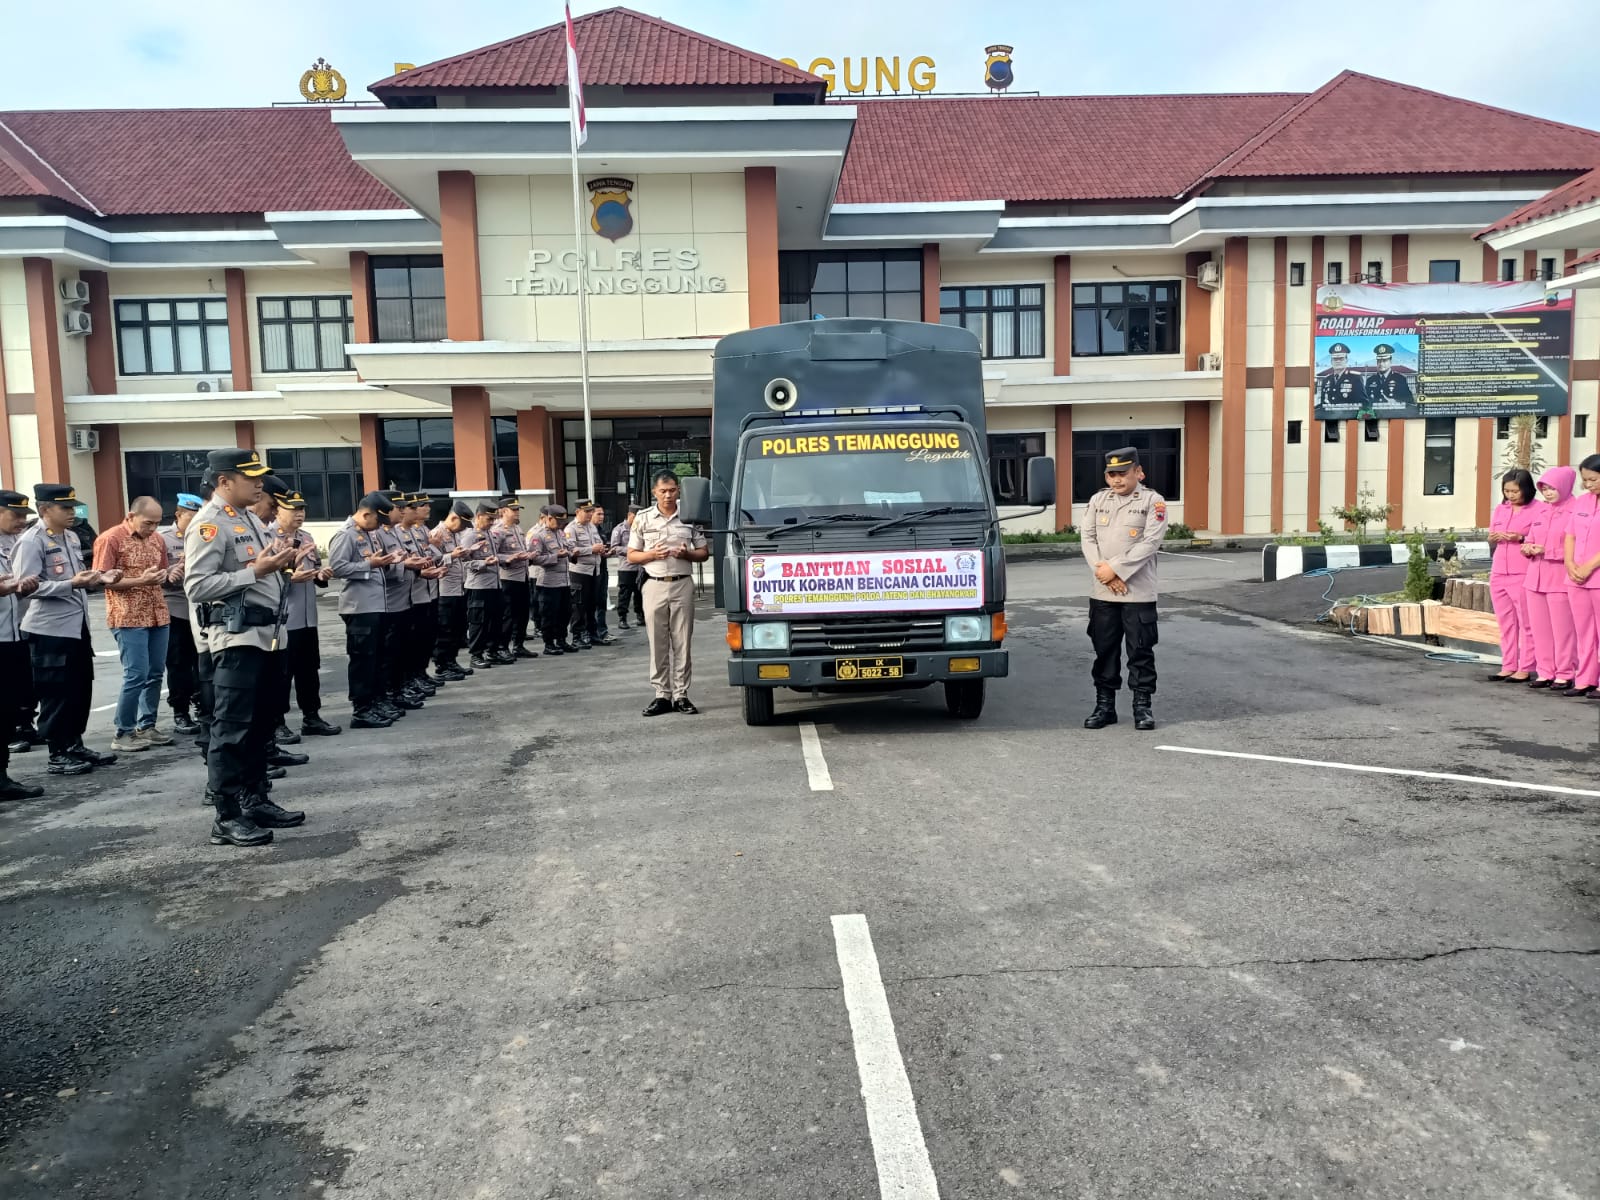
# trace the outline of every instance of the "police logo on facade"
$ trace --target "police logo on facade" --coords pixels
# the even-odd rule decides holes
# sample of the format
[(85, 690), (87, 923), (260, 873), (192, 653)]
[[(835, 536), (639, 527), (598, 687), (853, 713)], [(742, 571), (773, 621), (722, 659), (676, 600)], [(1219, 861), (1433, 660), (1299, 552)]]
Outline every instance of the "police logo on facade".
[(608, 240), (615, 242), (626, 236), (633, 230), (634, 224), (631, 212), (631, 190), (634, 185), (632, 180), (614, 177), (607, 177), (589, 181), (587, 187), (591, 194), (592, 211), (590, 225), (595, 232)]
[(986, 48), (985, 86), (995, 91), (1002, 91), (1010, 87), (1013, 82), (1013, 72), (1011, 56), (1014, 47), (1005, 45), (991, 45)]
[(340, 72), (329, 65), (324, 59), (319, 57), (310, 69), (302, 75), (299, 89), (303, 98), (309, 103), (325, 103), (343, 100), (347, 94), (347, 82)]

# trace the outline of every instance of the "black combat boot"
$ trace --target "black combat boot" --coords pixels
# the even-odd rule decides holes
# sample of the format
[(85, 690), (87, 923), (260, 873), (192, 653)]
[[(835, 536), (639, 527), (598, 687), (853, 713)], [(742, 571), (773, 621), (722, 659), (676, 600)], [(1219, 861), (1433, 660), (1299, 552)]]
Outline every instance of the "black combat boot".
[(1132, 708), (1136, 730), (1145, 731), (1154, 730), (1156, 726), (1152, 710), (1152, 693), (1135, 691), (1132, 700)]
[(266, 758), (269, 767), (303, 766), (311, 761), (309, 755), (286, 750), (278, 745), (274, 745), (269, 748)]
[(174, 710), (173, 723), (174, 732), (186, 736), (193, 736), (199, 732), (200, 727), (190, 714), (188, 705)]
[(285, 810), (277, 805), (264, 793), (253, 793), (245, 797), (242, 808), (243, 815), (258, 828), (267, 829), (293, 828), (304, 824), (306, 814), (302, 811)]
[(335, 736), (341, 733), (341, 727), (328, 722), (316, 714), (310, 714), (303, 717), (301, 731), (304, 735), (319, 736)]
[(394, 718), (389, 717), (381, 710), (369, 707), (355, 710), (352, 719), (352, 727), (357, 729), (372, 728), (386, 728), (392, 725)]
[(44, 795), (44, 789), (34, 786), (26, 785), (13, 780), (4, 771), (0, 771), (0, 801), (16, 801), (32, 799), (36, 799)]
[(1114, 689), (1096, 688), (1096, 707), (1083, 724), (1086, 729), (1097, 730), (1118, 722), (1115, 704), (1116, 694)]
[(270, 830), (259, 827), (243, 813), (240, 794), (236, 793), (218, 793), (215, 798), (216, 816), (210, 834), (211, 843), (215, 845), (231, 845), (243, 847), (253, 847), (271, 843), (273, 836)]
[(290, 745), (300, 743), (302, 739), (300, 735), (289, 728), (285, 721), (281, 720), (273, 733), (274, 741), (280, 745)]

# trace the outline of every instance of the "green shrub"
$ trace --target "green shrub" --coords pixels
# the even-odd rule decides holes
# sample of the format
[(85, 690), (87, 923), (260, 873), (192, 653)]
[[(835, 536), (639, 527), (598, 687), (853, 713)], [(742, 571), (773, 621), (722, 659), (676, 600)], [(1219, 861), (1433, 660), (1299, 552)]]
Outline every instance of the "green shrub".
[(1003, 544), (1081, 543), (1081, 535), (1075, 527), (1069, 526), (1066, 530), (1058, 532), (1031, 531), (1003, 534), (1002, 539)]
[(1412, 535), (1406, 539), (1409, 549), (1406, 578), (1404, 591), (1407, 601), (1418, 602), (1431, 599), (1433, 590), (1433, 584), (1429, 571), (1422, 536)]
[(1193, 540), (1194, 532), (1191, 527), (1184, 523), (1179, 522), (1169, 526), (1167, 537), (1178, 540)]

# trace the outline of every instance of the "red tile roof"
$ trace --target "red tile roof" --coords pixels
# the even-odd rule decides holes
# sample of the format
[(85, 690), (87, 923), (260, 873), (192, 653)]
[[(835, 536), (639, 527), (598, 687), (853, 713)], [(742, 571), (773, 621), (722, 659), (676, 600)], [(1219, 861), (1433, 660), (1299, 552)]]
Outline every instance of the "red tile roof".
[(14, 134), (0, 118), (0, 198), (34, 198), (55, 197), (82, 203), (72, 197), (70, 190), (31, 149)]
[(1600, 201), (1600, 166), (1575, 178), (1511, 213), (1494, 224), (1479, 232), (1476, 236), (1482, 238), (1519, 225), (1556, 215), (1567, 210)]
[(1245, 177), (1464, 174), (1485, 174), (1583, 169), (1600, 164), (1600, 133), (1538, 118), (1347, 70), (1302, 100), (1204, 174), (1206, 180)]
[(73, 189), (105, 215), (210, 215), (280, 211), (397, 209), (407, 205), (353, 161), (324, 107), (286, 107), (265, 109), (44, 111), (0, 113), (0, 122), (61, 177), (55, 180), (37, 162), (34, 174), (47, 191), (7, 191), (5, 144), (0, 142), (0, 195), (50, 195), (82, 206)]
[(1180, 195), (1198, 178), (1300, 99), (1295, 94), (1040, 97), (997, 97), (857, 100), (858, 116), (837, 198), (844, 203), (965, 201), (969, 200), (1050, 201), (1171, 198)]
[(1597, 249), (1566, 264), (1565, 273), (1570, 274), (1582, 269), (1600, 262), (1600, 249)]
[[(824, 86), (818, 78), (783, 63), (620, 6), (574, 18), (574, 28), (584, 85), (677, 86), (773, 86), (816, 89), (819, 98)], [(474, 88), (553, 88), (567, 84), (565, 23), (557, 23), (495, 44), (405, 71), (372, 84), (369, 90), (380, 96), (414, 90)]]

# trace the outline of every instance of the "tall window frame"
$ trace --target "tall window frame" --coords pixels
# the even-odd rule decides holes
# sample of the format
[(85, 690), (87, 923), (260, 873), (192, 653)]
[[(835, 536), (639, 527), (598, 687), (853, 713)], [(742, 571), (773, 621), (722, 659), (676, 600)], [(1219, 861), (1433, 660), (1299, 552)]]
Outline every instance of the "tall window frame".
[(1113, 450), (1132, 445), (1137, 450), (1146, 476), (1146, 486), (1162, 495), (1165, 500), (1174, 502), (1182, 500), (1183, 474), (1183, 430), (1179, 427), (1074, 431), (1072, 438), (1072, 503), (1083, 504), (1104, 487), (1105, 454)]
[(151, 496), (158, 500), (168, 515), (174, 511), (177, 494), (181, 492), (202, 495), (203, 479), (208, 469), (207, 450), (138, 450), (123, 452), (123, 476), (128, 503), (138, 496)]
[(442, 255), (375, 255), (368, 259), (374, 306), (376, 340), (380, 343), (444, 341), (448, 337)]
[(257, 299), (259, 350), (262, 374), (347, 371), (352, 368), (344, 346), (354, 341), (353, 297), (346, 293), (263, 296)]
[(415, 418), (382, 418), (379, 422), (379, 441), (382, 485), (410, 492), (436, 492), (452, 490), (456, 485), (456, 468), (453, 423), (450, 416)]
[(1182, 283), (1179, 279), (1076, 282), (1071, 285), (1073, 357), (1149, 357), (1181, 354), (1182, 341)]
[(1455, 478), (1456, 417), (1431, 417), (1425, 419), (1424, 436), (1424, 464), (1422, 478), (1423, 495), (1453, 495)]
[(923, 315), (922, 250), (797, 250), (779, 252), (780, 316), (783, 321), (811, 320), (815, 317), (871, 317), (920, 321)]
[(364, 492), (359, 447), (341, 444), (327, 446), (270, 448), (264, 451), (264, 458), (273, 473), (293, 490), (300, 492), (306, 501), (306, 517), (307, 521), (328, 522), (342, 520), (352, 514)]
[(1026, 487), (1027, 462), (1046, 455), (1046, 435), (1043, 431), (992, 433), (988, 435), (988, 456), (991, 485), (996, 505), (1021, 506), (1027, 504)]
[(177, 297), (118, 298), (114, 302), (119, 375), (127, 377), (220, 375), (232, 372), (227, 302), (224, 297)]
[(983, 358), (995, 360), (1020, 360), (1041, 359), (1046, 356), (1045, 285), (1041, 282), (997, 285), (951, 285), (940, 288), (940, 320), (942, 324), (966, 327), (978, 337)]

